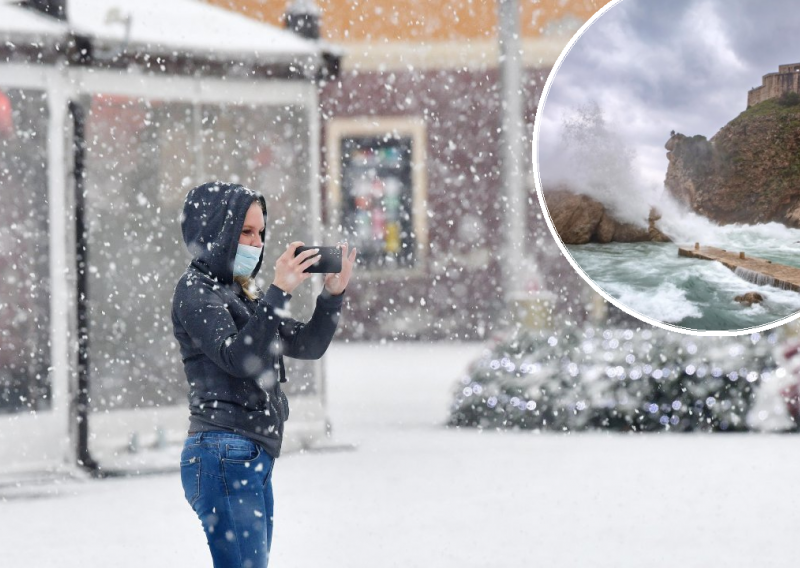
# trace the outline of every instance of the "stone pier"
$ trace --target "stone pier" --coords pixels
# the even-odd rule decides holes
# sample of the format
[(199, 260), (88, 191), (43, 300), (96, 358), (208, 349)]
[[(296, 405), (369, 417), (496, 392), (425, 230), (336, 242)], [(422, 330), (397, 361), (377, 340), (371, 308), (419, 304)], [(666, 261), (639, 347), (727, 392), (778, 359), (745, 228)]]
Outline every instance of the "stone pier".
[(695, 244), (693, 247), (679, 247), (679, 256), (720, 262), (725, 266), (743, 277), (742, 271), (758, 277), (755, 283), (772, 285), (781, 288), (800, 292), (800, 268), (774, 263), (768, 260), (748, 256), (746, 253), (738, 251), (729, 251), (719, 248)]

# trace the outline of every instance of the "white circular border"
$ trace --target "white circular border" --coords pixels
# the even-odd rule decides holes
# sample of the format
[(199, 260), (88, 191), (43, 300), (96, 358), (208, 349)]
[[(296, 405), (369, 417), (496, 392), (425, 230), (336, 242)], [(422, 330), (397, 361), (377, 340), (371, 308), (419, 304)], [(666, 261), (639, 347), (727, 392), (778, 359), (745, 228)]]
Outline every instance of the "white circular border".
[(612, 0), (597, 12), (578, 30), (558, 57), (545, 83), (535, 114), (532, 148), (532, 159), (534, 184), (545, 220), (562, 253), (576, 271), (591, 287), (607, 301), (626, 313), (646, 323), (665, 330), (694, 336), (731, 337), (761, 332), (769, 330), (791, 322), (800, 317), (800, 311), (783, 319), (759, 326), (737, 330), (699, 330), (672, 325), (649, 317), (632, 310), (607, 293), (590, 278), (573, 258), (564, 244), (554, 226), (545, 202), (540, 175), (539, 160), (539, 135), (542, 113), (546, 99), (555, 77), (561, 65), (568, 54), (586, 30), (597, 20), (614, 6), (624, 0)]

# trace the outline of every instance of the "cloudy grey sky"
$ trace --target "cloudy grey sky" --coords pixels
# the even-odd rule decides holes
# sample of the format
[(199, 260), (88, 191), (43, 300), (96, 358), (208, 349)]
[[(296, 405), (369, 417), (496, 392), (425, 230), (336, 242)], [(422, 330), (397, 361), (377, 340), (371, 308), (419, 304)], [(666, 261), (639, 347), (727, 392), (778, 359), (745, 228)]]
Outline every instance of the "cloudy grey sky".
[(559, 160), (551, 159), (558, 150), (564, 118), (590, 102), (598, 103), (609, 129), (622, 135), (624, 141), (636, 154), (635, 166), (646, 183), (662, 185), (668, 164), (664, 147), (672, 129), (687, 135), (703, 134), (709, 138), (746, 108), (748, 90), (761, 84), (761, 75), (777, 71), (779, 64), (800, 62), (800, 12), (797, 0), (622, 0), (594, 22), (576, 42), (558, 70), (540, 115), (540, 167), (543, 181), (552, 176)]

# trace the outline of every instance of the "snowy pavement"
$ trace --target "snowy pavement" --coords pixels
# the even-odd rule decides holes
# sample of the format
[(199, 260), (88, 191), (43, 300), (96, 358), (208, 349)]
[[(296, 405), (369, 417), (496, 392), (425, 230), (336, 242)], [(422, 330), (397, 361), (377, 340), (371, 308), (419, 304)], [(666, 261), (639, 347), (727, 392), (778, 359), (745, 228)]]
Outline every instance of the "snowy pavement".
[[(506, 568), (521, 566), (566, 567), (788, 567), (797, 564), (795, 540), (800, 524), (800, 440), (794, 435), (543, 435), (443, 429), (452, 385), (479, 345), (333, 345), (327, 357), (329, 409), (337, 442), (356, 444), (356, 450), (285, 455), (275, 469), (276, 519), (272, 566), (279, 568), (346, 567)], [(177, 473), (66, 484), (48, 497), (0, 502), (0, 565), (4, 568), (164, 567), (211, 566), (201, 526), (186, 502)]]

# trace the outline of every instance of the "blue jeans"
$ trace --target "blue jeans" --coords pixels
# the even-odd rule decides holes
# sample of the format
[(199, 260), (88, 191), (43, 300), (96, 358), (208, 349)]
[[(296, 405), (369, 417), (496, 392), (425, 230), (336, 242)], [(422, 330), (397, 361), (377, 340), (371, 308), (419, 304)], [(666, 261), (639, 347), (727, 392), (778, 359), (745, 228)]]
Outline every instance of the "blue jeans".
[(190, 434), (185, 442), (180, 461), (181, 479), (186, 498), (199, 518), (205, 532), (215, 568), (267, 568), (272, 537), (274, 500), (271, 481), (274, 459), (257, 444), (245, 436), (233, 433), (215, 431)]

